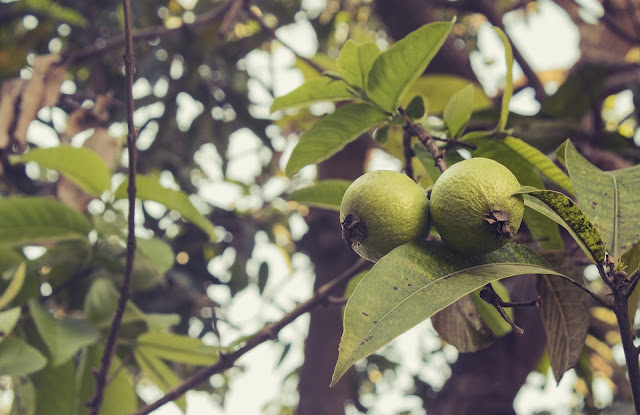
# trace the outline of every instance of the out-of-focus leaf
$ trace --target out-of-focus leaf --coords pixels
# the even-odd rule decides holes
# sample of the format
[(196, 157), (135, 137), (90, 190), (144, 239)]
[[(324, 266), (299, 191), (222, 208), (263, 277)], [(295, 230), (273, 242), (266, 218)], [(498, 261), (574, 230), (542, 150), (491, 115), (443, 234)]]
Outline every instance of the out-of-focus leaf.
[(74, 210), (52, 199), (37, 197), (8, 197), (0, 201), (0, 243), (12, 245), (22, 245), (28, 243), (32, 243), (78, 239), (86, 239), (91, 227), (85, 216)]
[(397, 106), (400, 102), (400, 98), (423, 72), (442, 45), (448, 36), (453, 24), (448, 22), (436, 22), (425, 25), (409, 34), (397, 42), (389, 49), (378, 56), (374, 62), (368, 74), (366, 86), (368, 95), (372, 100), (386, 110), (395, 113)]
[(269, 266), (267, 262), (266, 261), (261, 263), (259, 268), (258, 275), (258, 285), (259, 293), (261, 294), (263, 293), (267, 283), (269, 274)]
[(443, 340), (457, 348), (459, 352), (465, 353), (481, 350), (491, 345), (497, 339), (489, 327), (488, 327), (475, 305), (470, 293), (430, 317), (434, 329)]
[(138, 337), (136, 341), (136, 346), (137, 350), (147, 355), (151, 355), (164, 360), (194, 365), (205, 366), (213, 364), (219, 357), (220, 348), (204, 345), (202, 340), (182, 335), (158, 332), (148, 332)]
[(173, 267), (175, 256), (173, 251), (170, 245), (164, 241), (158, 238), (147, 239), (137, 238), (137, 251), (143, 256), (153, 265), (160, 274), (164, 274)]
[[(181, 383), (182, 381), (162, 360), (152, 355), (147, 354), (137, 348), (134, 352), (134, 356), (137, 363), (145, 375), (164, 392), (165, 392)], [(174, 401), (183, 411), (186, 411), (186, 399), (184, 395)]]
[(67, 360), (66, 362), (57, 366), (50, 364), (42, 370), (30, 376), (36, 392), (36, 415), (65, 414), (74, 414), (76, 406), (76, 388), (75, 381), (76, 369), (74, 360)]
[[(213, 242), (216, 238), (214, 225), (196, 209), (189, 199), (186, 193), (179, 191), (163, 187), (155, 177), (144, 175), (136, 175), (137, 198), (143, 200), (151, 200), (162, 204), (169, 209), (175, 210), (182, 215), (184, 219), (188, 220), (203, 230)], [(115, 199), (122, 199), (127, 198), (127, 192), (128, 180), (125, 180), (118, 188), (114, 194)]]
[(4, 309), (10, 302), (14, 299), (21, 289), (24, 283), (26, 274), (26, 263), (22, 262), (18, 267), (11, 279), (8, 286), (0, 296), (0, 310)]
[(20, 163), (35, 162), (44, 168), (56, 170), (89, 194), (97, 196), (108, 190), (110, 186), (110, 172), (106, 165), (100, 156), (93, 151), (86, 148), (76, 148), (69, 145), (61, 145), (57, 147), (47, 148), (36, 148), (22, 155), (15, 155), (10, 158), (12, 163)]
[(11, 376), (23, 376), (40, 370), (47, 364), (47, 360), (39, 351), (22, 340), (12, 337), (7, 337), (0, 344), (0, 374)]
[(558, 118), (568, 118), (576, 120), (580, 120), (592, 107), (594, 98), (600, 96), (608, 74), (610, 69), (584, 64), (568, 77), (555, 93), (543, 101), (541, 109), (541, 113)]
[(306, 82), (296, 89), (285, 95), (275, 98), (270, 108), (271, 112), (292, 108), (307, 106), (317, 102), (321, 102), (347, 100), (361, 99), (349, 91), (349, 87), (345, 82), (324, 76), (320, 78), (314, 78)]
[(13, 401), (9, 415), (35, 415), (36, 407), (36, 393), (33, 384), (29, 378), (25, 376), (16, 376), (12, 378), (13, 384)]
[(510, 41), (505, 33), (499, 28), (494, 26), (494, 29), (500, 37), (505, 49), (505, 55), (507, 67), (506, 74), (506, 83), (503, 94), (502, 99), (500, 117), (498, 125), (498, 130), (500, 131), (504, 130), (507, 124), (509, 113), (509, 105), (513, 92), (513, 53)]
[[(98, 278), (92, 284), (85, 298), (84, 310), (88, 320), (97, 326), (103, 328), (110, 325), (112, 315), (116, 308), (119, 294), (112, 280), (104, 278)], [(128, 323), (140, 321), (145, 321), (145, 314), (136, 306), (130, 301), (128, 301), (122, 321), (124, 323)]]
[(52, 365), (58, 365), (67, 361), (82, 347), (95, 343), (98, 339), (100, 334), (97, 328), (87, 320), (73, 319), (57, 319), (41, 306), (38, 300), (31, 300), (29, 303), (29, 310), (39, 334), (45, 342), (50, 353)]
[(288, 200), (306, 204), (313, 206), (339, 211), (343, 195), (351, 183), (350, 181), (333, 179), (319, 181), (307, 187), (293, 192), (288, 196)]
[(285, 171), (289, 177), (307, 165), (321, 162), (341, 150), (345, 145), (354, 140), (371, 128), (380, 124), (388, 119), (388, 114), (381, 110), (368, 104), (360, 103), (352, 103), (340, 107), (317, 122), (300, 137), (300, 141), (294, 149), (287, 164)]
[(0, 343), (10, 334), (17, 323), (21, 313), (21, 307), (15, 307), (5, 311), (0, 312)]
[(474, 88), (473, 84), (470, 84), (453, 94), (444, 111), (443, 117), (449, 131), (450, 138), (457, 138), (464, 130), (471, 116), (474, 99)]

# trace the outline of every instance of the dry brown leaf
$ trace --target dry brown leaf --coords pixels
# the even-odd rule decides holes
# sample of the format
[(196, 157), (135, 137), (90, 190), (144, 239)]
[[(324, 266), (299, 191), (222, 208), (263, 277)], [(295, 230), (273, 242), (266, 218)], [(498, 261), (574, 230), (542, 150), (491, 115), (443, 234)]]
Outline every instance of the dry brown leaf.
[(94, 106), (91, 108), (81, 108), (74, 111), (68, 116), (65, 134), (66, 136), (66, 141), (70, 140), (75, 135), (87, 129), (100, 127), (108, 120), (109, 116), (108, 110), (112, 103), (113, 93), (111, 92), (104, 95), (100, 95), (96, 98)]
[(19, 78), (12, 78), (3, 82), (0, 91), (0, 149), (6, 148), (10, 145), (11, 137), (10, 130), (15, 118), (18, 100), (22, 89), (26, 81)]

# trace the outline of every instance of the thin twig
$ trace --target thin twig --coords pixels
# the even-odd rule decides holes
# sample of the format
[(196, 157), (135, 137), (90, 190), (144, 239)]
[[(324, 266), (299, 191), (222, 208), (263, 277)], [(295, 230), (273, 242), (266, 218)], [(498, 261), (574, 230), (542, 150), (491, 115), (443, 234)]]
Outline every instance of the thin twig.
[(240, 348), (229, 354), (221, 355), (219, 360), (213, 365), (199, 370), (176, 387), (168, 391), (163, 397), (152, 403), (138, 409), (133, 415), (146, 415), (165, 404), (178, 398), (199, 384), (208, 380), (210, 376), (224, 371), (232, 367), (240, 357), (265, 341), (276, 338), (280, 330), (295, 320), (301, 315), (309, 311), (316, 306), (323, 303), (334, 289), (361, 270), (366, 261), (361, 259), (337, 277), (318, 288), (310, 299), (300, 304), (276, 322), (267, 324), (253, 336)]
[(410, 178), (415, 181), (413, 168), (412, 164), (412, 160), (415, 155), (414, 151), (411, 147), (411, 141), (412, 135), (407, 126), (403, 127), (403, 146), (404, 166), (404, 170), (406, 175)]
[(135, 229), (136, 171), (137, 154), (136, 147), (136, 132), (133, 118), (134, 106), (132, 91), (134, 80), (134, 63), (132, 29), (131, 0), (123, 0), (126, 44), (124, 57), (127, 123), (128, 127), (127, 141), (129, 161), (128, 174), (128, 200), (129, 204), (127, 245), (125, 270), (116, 309), (112, 317), (110, 328), (106, 341), (100, 369), (95, 372), (96, 384), (93, 397), (87, 404), (91, 409), (91, 415), (98, 415), (100, 411), (104, 397), (104, 392), (107, 385), (107, 378), (115, 351), (118, 334), (131, 290), (131, 279), (136, 248)]
[(234, 25), (237, 21), (239, 14), (246, 2), (246, 0), (231, 0), (231, 5), (228, 12), (226, 13), (222, 22), (219, 28), (218, 32), (220, 36), (226, 36), (230, 32)]
[(447, 167), (444, 157), (444, 152), (438, 148), (433, 137), (419, 124), (413, 123), (405, 111), (402, 107), (398, 107), (397, 110), (406, 122), (407, 128), (411, 130), (425, 146), (430, 152), (434, 160), (435, 164), (442, 173), (448, 168)]
[(461, 141), (447, 137), (442, 138), (438, 137), (432, 136), (433, 139), (439, 141), (444, 142), (451, 145), (456, 145), (471, 150), (475, 150), (477, 149), (477, 145), (473, 143), (470, 143)]
[(484, 286), (480, 293), (480, 297), (487, 303), (495, 307), (502, 317), (513, 329), (515, 333), (520, 335), (524, 334), (524, 330), (515, 324), (503, 308), (505, 307), (514, 307), (531, 306), (540, 307), (542, 303), (542, 299), (538, 295), (533, 301), (519, 302), (504, 302), (501, 298), (495, 291), (490, 282)]

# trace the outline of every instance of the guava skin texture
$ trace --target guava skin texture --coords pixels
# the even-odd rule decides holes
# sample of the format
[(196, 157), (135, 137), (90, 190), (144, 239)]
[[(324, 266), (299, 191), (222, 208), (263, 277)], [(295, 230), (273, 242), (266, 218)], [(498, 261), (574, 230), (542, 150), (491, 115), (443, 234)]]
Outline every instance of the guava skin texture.
[(393, 249), (408, 242), (422, 240), (427, 236), (430, 224), (429, 213), (429, 202), (422, 188), (406, 175), (395, 171), (381, 170), (363, 174), (348, 187), (343, 197), (340, 210), (340, 219), (343, 239), (358, 255), (372, 262), (376, 262)]
[(524, 203), (522, 195), (512, 195), (522, 187), (517, 179), (508, 168), (493, 160), (479, 157), (462, 161), (453, 165), (442, 173), (432, 188), (430, 196), (430, 207), (433, 224), (447, 247), (456, 252), (469, 255), (480, 255), (496, 250), (509, 240), (519, 229), (524, 212)]

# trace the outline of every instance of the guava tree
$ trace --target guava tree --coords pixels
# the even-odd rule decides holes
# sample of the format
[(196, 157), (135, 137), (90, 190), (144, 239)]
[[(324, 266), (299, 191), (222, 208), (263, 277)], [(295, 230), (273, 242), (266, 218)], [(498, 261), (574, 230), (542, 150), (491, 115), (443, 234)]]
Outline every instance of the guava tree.
[[(591, 379), (605, 367), (621, 401), (627, 387), (638, 408), (640, 384), (633, 318), (639, 301), (639, 167), (601, 170), (580, 154), (595, 147), (585, 142), (580, 124), (592, 113), (595, 135), (604, 131), (600, 99), (619, 90), (619, 77), (637, 70), (632, 50), (614, 50), (628, 61), (615, 68), (580, 65), (550, 97), (538, 76), (503, 31), (502, 16), (511, 12), (531, 12), (537, 2), (450, 1), (430, 4), (416, 13), (411, 2), (353, 2), (333, 3), (319, 10), (285, 1), (163, 2), (22, 2), (0, 4), (0, 55), (7, 63), (0, 72), (0, 218), (0, 388), (12, 391), (10, 414), (147, 414), (172, 401), (185, 412), (188, 391), (205, 391), (222, 409), (247, 354), (267, 342), (279, 348), (277, 367), (286, 366), (297, 343), (284, 334), (302, 314), (311, 313), (304, 360), (283, 377), (284, 392), (293, 378), (300, 402), (276, 398), (263, 409), (267, 413), (340, 414), (349, 400), (356, 409), (366, 410), (358, 398), (399, 365), (379, 350), (404, 332), (430, 318), (441, 348), (454, 346), (460, 353), (451, 377), (433, 402), (434, 387), (415, 375), (413, 392), (436, 415), (443, 399), (456, 403), (447, 387), (464, 374), (463, 365), (469, 361), (512, 370), (484, 374), (500, 380), (508, 407), (528, 372), (552, 370), (557, 381), (574, 366), (585, 386), (580, 392), (587, 410), (596, 411)], [(439, 177), (473, 160), (490, 160), (497, 181), (515, 176), (506, 194), (483, 192), (489, 202), (514, 198), (520, 205), (483, 212), (479, 221), (500, 235), (495, 247), (471, 230), (448, 232), (448, 217), (479, 201)], [(507, 68), (503, 91), (492, 101), (474, 79), (467, 61), (479, 15), (492, 24), (504, 47)], [(275, 29), (306, 17), (320, 42), (314, 59), (294, 52), (296, 74), (305, 76), (302, 85), (287, 94), (277, 94), (277, 78), (247, 65), (259, 61), (276, 73), (278, 51), (292, 48)], [(401, 165), (390, 184), (410, 187), (415, 201), (398, 206), (397, 193), (376, 194), (382, 185), (349, 196), (348, 189), (364, 173), (373, 148)], [(272, 255), (280, 255), (295, 275), (309, 257), (315, 264), (316, 282), (307, 297), (280, 298), (287, 281), (277, 276)], [(535, 117), (509, 113), (510, 98), (523, 86), (512, 79), (515, 58), (543, 107)], [(264, 302), (253, 323), (244, 322), (234, 314), (245, 299)], [(635, 150), (628, 131), (608, 136), (619, 152)], [(609, 355), (617, 343), (622, 346), (629, 382)], [(638, 42), (609, 17), (601, 23), (628, 43)], [(353, 248), (374, 263), (358, 258), (348, 247), (366, 243), (376, 236), (375, 250)], [(520, 340), (545, 347), (522, 359)], [(579, 26), (577, 5), (557, 1)], [(352, 200), (353, 216), (337, 217), (345, 200)], [(433, 228), (426, 208), (430, 196), (438, 214)], [(600, 278), (584, 280), (582, 270), (590, 264)], [(396, 41), (382, 40), (380, 17)], [(372, 222), (360, 223), (364, 196)], [(619, 121), (621, 131), (638, 117), (635, 112)], [(298, 144), (287, 148), (285, 137), (300, 134)], [(223, 201), (227, 189), (238, 194), (229, 204)], [(530, 337), (540, 320), (544, 331)], [(258, 90), (272, 95), (265, 104)], [(633, 88), (633, 76), (621, 84)], [(604, 152), (620, 164), (621, 156)], [(620, 336), (610, 336), (612, 322)], [(603, 327), (590, 325), (590, 315)]]

